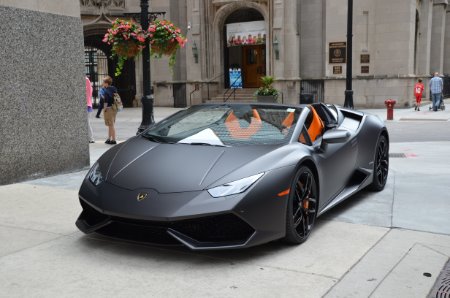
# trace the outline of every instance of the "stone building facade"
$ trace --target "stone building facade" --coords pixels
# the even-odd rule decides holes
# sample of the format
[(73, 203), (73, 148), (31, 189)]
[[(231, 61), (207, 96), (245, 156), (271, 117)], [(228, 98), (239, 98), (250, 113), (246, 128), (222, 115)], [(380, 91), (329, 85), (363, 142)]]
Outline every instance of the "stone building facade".
[[(258, 84), (258, 78), (263, 75), (273, 75), (276, 80), (276, 86), (282, 93), (282, 101), (292, 103), (299, 103), (301, 94), (312, 94), (314, 100), (340, 104), (344, 103), (346, 64), (347, 0), (182, 0), (176, 1), (150, 0), (150, 11), (165, 12), (165, 17), (181, 27), (189, 41), (185, 48), (179, 51), (173, 74), (168, 68), (165, 59), (152, 59), (151, 77), (155, 92), (155, 106), (183, 106), (218, 99), (232, 84), (231, 71), (239, 70), (242, 78), (243, 89), (253, 93)], [(355, 107), (383, 107), (385, 98), (395, 98), (400, 106), (409, 106), (413, 101), (413, 85), (418, 78), (423, 78), (426, 84), (432, 72), (450, 73), (450, 20), (447, 0), (354, 0), (353, 19), (353, 81), (354, 101)], [(84, 25), (85, 46), (101, 48), (107, 57), (110, 49), (99, 41), (110, 21), (117, 17), (140, 12), (140, 0), (80, 0), (82, 21)], [(131, 105), (134, 97), (140, 98), (142, 91), (142, 71), (139, 57), (127, 65), (126, 75), (116, 80)], [(247, 38), (234, 44), (233, 35)], [(109, 74), (115, 62), (108, 59)]]
[(0, 66), (0, 185), (85, 168), (89, 165), (89, 153), (84, 71), (83, 66), (83, 36), (79, 2), (71, 0), (37, 0), (0, 0), (0, 17), (2, 24), (0, 32), (1, 47)]

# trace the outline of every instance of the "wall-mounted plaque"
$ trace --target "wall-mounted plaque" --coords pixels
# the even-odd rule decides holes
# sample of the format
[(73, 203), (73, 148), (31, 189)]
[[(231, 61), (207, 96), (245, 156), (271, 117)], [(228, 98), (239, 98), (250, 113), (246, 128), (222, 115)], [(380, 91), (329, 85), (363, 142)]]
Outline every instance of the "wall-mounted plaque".
[(342, 74), (342, 66), (333, 66), (333, 74)]
[(360, 57), (360, 63), (370, 63), (370, 55), (368, 54), (361, 54)]
[(361, 73), (364, 74), (368, 74), (369, 72), (369, 66), (367, 65), (363, 65), (365, 66), (361, 66)]
[(346, 63), (346, 42), (332, 42), (330, 43), (329, 44), (329, 62), (330, 64), (335, 63)]

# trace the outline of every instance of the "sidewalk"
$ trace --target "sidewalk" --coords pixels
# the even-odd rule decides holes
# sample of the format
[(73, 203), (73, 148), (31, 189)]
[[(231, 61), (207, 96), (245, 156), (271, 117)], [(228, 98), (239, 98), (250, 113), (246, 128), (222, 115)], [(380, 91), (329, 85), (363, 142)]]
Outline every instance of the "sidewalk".
[[(435, 112), (429, 109), (431, 101), (423, 101), (419, 111), (415, 111), (414, 107), (408, 108), (404, 108), (394, 107), (394, 117), (393, 121), (450, 121), (450, 99), (444, 100), (446, 108), (444, 111), (439, 111)], [(373, 114), (379, 116), (381, 120), (386, 120), (387, 116), (387, 109), (360, 109), (362, 111)]]
[[(385, 190), (378, 193), (364, 191), (318, 219), (318, 223), (309, 240), (300, 246), (288, 246), (278, 241), (250, 249), (235, 251), (193, 252), (183, 248), (154, 247), (107, 239), (94, 235), (84, 235), (73, 225), (81, 209), (76, 195), (87, 170), (15, 184), (0, 186), (0, 297), (253, 297), (426, 297), (450, 255), (450, 205), (448, 195), (450, 191), (449, 179), (450, 175), (450, 142), (426, 143), (391, 143), (391, 152), (404, 153), (406, 158), (391, 158), (389, 178)], [(119, 142), (135, 135), (141, 119), (141, 108), (126, 109), (118, 115), (117, 122)], [(111, 146), (104, 144), (106, 129), (102, 119), (92, 119), (97, 142), (90, 145), (91, 164)], [(415, 112), (413, 108), (395, 110), (395, 121), (404, 121), (413, 115), (427, 119), (438, 117), (425, 111)], [(154, 117), (158, 121), (179, 109), (156, 107)], [(382, 117), (386, 110), (367, 110)], [(434, 114), (448, 117), (448, 110)]]

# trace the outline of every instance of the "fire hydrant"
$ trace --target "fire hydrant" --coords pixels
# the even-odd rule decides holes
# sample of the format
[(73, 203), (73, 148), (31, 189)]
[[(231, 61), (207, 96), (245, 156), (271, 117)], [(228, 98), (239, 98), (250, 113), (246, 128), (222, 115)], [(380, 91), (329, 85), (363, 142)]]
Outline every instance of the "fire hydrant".
[(396, 103), (396, 101), (392, 99), (388, 99), (384, 102), (387, 108), (387, 120), (393, 120), (393, 116), (394, 106)]

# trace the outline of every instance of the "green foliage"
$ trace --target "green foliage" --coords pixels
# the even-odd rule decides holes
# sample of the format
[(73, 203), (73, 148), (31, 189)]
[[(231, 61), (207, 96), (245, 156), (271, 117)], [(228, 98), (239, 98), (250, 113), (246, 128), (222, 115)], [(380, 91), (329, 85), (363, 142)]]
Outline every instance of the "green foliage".
[(266, 96), (274, 96), (278, 95), (278, 91), (272, 86), (274, 82), (274, 78), (271, 76), (262, 76), (261, 79), (262, 86), (256, 91), (255, 95)]
[(112, 56), (118, 58), (118, 61), (115, 72), (115, 77), (121, 74), (124, 64), (127, 59), (133, 58), (140, 54), (142, 50), (150, 44), (152, 57), (161, 58), (163, 55), (169, 57), (169, 66), (172, 71), (176, 61), (176, 52), (180, 47), (184, 47), (187, 40), (185, 36), (181, 34), (181, 29), (176, 26), (171, 22), (167, 20), (156, 20), (150, 24), (148, 30), (144, 31), (140, 25), (132, 21), (118, 18), (112, 23), (112, 27), (108, 29), (102, 41), (112, 46)]

